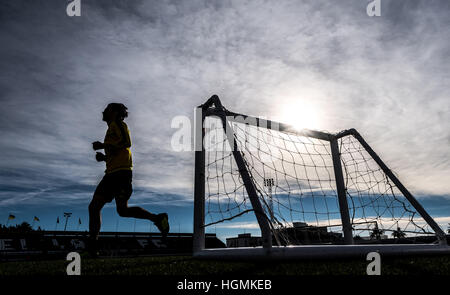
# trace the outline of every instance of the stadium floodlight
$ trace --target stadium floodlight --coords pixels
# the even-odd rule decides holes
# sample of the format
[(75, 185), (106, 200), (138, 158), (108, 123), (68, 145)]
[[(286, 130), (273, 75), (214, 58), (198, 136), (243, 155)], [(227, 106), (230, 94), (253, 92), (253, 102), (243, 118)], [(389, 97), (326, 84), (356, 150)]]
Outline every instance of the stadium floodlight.
[(264, 178), (264, 186), (268, 188), (269, 200), (269, 209), (270, 219), (272, 223), (274, 223), (273, 204), (272, 188), (274, 185), (274, 179), (272, 178)]
[(68, 223), (68, 219), (71, 217), (72, 213), (68, 212), (64, 212), (64, 216), (66, 219), (64, 229), (64, 231), (66, 231), (67, 223)]
[[(232, 112), (223, 107), (218, 96), (214, 95), (207, 102), (196, 109), (195, 128), (194, 231), (194, 257), (246, 258), (296, 258), (358, 256), (377, 251), (381, 254), (396, 254), (445, 253), (450, 252), (445, 233), (355, 129), (345, 130), (336, 134), (304, 129), (298, 130), (286, 124)], [(237, 228), (240, 219), (248, 223), (250, 217), (257, 226), (262, 236), (262, 247), (246, 248), (205, 249), (205, 228), (212, 225)]]

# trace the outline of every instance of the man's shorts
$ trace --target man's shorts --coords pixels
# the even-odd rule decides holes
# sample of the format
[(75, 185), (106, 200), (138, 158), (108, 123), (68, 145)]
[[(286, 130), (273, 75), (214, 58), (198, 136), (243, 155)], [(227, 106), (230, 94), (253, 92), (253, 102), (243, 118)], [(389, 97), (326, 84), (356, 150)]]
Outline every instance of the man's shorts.
[(94, 195), (102, 196), (107, 203), (111, 202), (115, 198), (119, 198), (122, 200), (128, 200), (132, 193), (132, 170), (120, 170), (115, 172), (105, 174), (103, 178), (98, 185), (95, 191)]

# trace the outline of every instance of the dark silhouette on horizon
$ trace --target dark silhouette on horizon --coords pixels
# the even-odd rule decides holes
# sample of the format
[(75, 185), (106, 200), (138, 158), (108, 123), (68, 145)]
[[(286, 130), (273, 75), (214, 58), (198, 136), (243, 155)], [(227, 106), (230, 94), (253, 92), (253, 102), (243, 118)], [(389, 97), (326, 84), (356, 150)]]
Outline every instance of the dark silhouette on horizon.
[(32, 228), (32, 226), (27, 222), (22, 222), (21, 224), (11, 225), (7, 226), (7, 225), (0, 224), (0, 233), (28, 233), (38, 231), (40, 231), (40, 228), (36, 230)]

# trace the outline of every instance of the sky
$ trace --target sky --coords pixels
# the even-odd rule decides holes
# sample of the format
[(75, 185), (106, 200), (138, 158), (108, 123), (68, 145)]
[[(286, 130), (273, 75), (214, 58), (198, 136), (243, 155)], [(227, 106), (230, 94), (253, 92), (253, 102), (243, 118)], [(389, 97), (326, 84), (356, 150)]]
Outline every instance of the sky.
[[(69, 17), (66, 13), (67, 1), (39, 1), (5, 0), (0, 2), (0, 133), (0, 223), (32, 222), (34, 215), (41, 220), (33, 225), (49, 230), (62, 229), (64, 225), (63, 212), (73, 212), (67, 229), (87, 230), (87, 207), (97, 184), (103, 176), (104, 166), (96, 161), (90, 142), (103, 139), (107, 127), (100, 114), (109, 102), (122, 102), (129, 108), (129, 116), (126, 120), (131, 132), (134, 167), (134, 193), (129, 204), (138, 204), (153, 212), (169, 212), (173, 231), (192, 232), (194, 155), (189, 151), (174, 151), (170, 141), (177, 129), (172, 127), (172, 120), (181, 115), (193, 120), (194, 108), (216, 93), (229, 110), (268, 118), (306, 128), (335, 132), (350, 128), (356, 128), (366, 140), (431, 214), (446, 223), (450, 214), (450, 98), (448, 92), (450, 85), (450, 2), (446, 0), (381, 0), (381, 16), (369, 17), (365, 11), (369, 1), (364, 0), (200, 1), (133, 1), (81, 0), (81, 16)], [(119, 218), (112, 202), (103, 209), (103, 231), (138, 231), (157, 230), (146, 221)], [(208, 229), (223, 238), (240, 232), (229, 227)], [(14, 214), (17, 218), (7, 222), (9, 214)]]

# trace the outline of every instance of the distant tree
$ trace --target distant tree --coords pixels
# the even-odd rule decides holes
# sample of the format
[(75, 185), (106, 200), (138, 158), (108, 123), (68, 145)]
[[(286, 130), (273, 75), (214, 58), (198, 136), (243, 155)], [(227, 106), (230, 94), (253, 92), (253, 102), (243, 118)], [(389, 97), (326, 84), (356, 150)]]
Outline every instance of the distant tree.
[(392, 236), (396, 239), (405, 238), (406, 236), (406, 234), (398, 227), (397, 226), (397, 230), (393, 231)]
[(384, 232), (384, 230), (377, 229), (379, 228), (377, 227), (374, 229), (373, 229), (370, 235), (370, 239), (372, 240), (374, 239), (378, 240), (381, 239), (381, 236)]
[(6, 226), (2, 224), (0, 224), (0, 233), (4, 233), (9, 231), (9, 227)]
[(12, 225), (8, 227), (4, 225), (1, 225), (0, 228), (0, 232), (5, 233), (25, 233), (32, 232), (34, 231), (31, 226), (28, 222), (24, 222), (18, 225)]
[(25, 222), (21, 223), (21, 224), (17, 226), (17, 232), (23, 233), (28, 232), (32, 232), (33, 230), (32, 226), (27, 222)]

